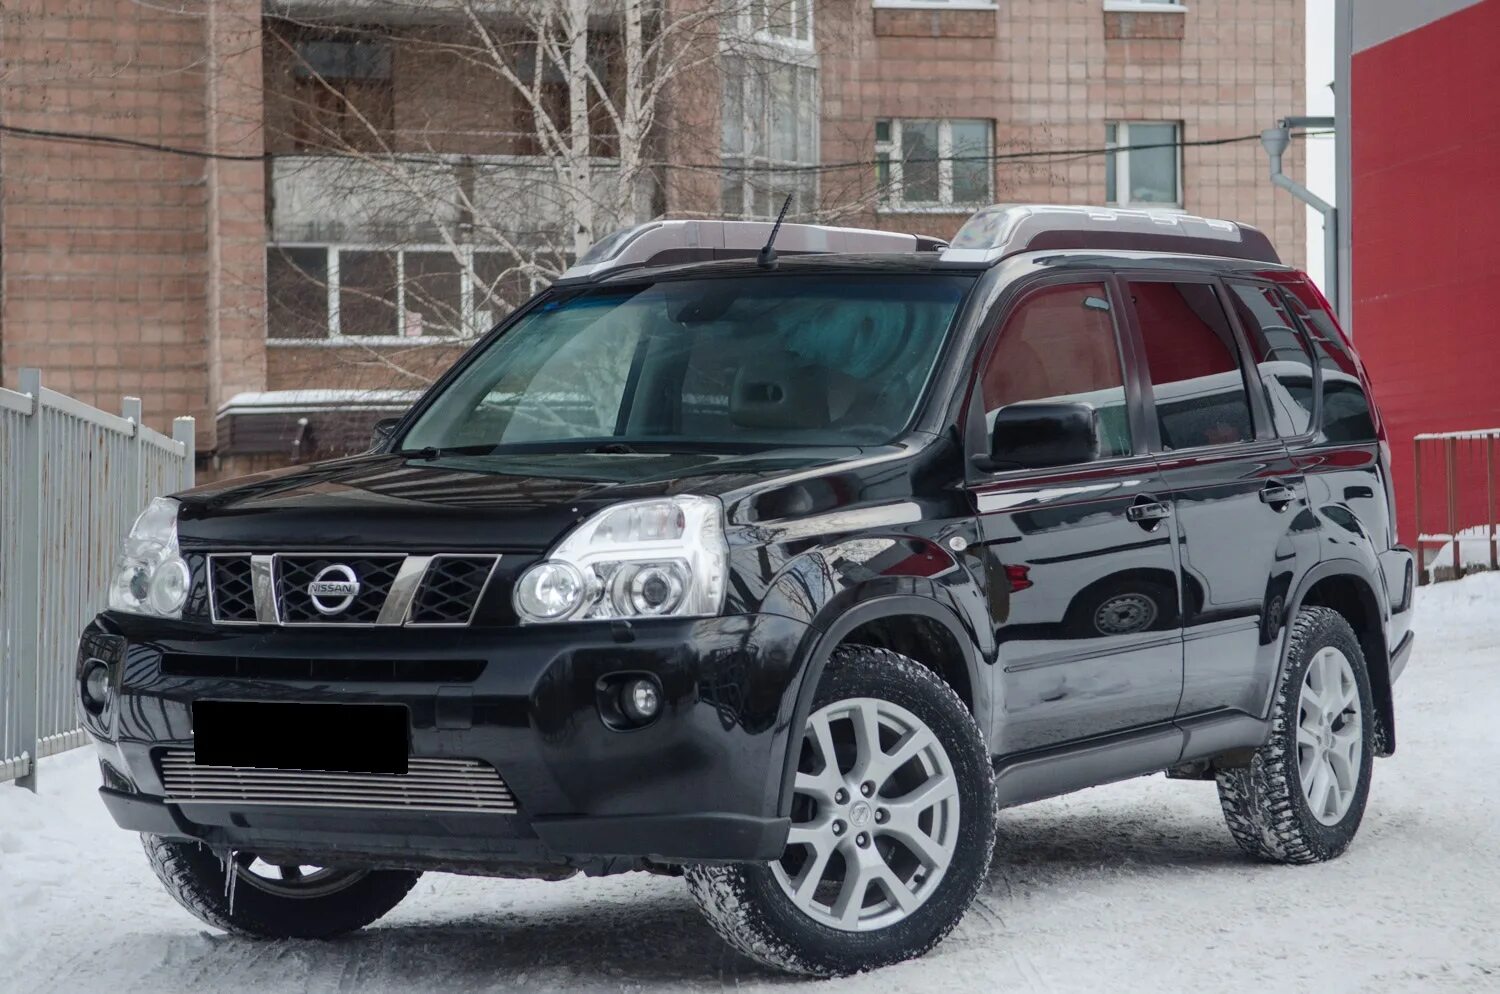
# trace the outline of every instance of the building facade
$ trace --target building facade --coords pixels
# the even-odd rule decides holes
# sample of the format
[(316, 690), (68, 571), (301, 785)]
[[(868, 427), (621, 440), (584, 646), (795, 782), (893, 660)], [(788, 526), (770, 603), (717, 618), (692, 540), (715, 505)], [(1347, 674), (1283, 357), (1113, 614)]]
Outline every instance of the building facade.
[[(1494, 288), (1500, 281), (1500, 263), (1490, 243), (1500, 220), (1500, 199), (1493, 193), (1500, 168), (1500, 105), (1489, 96), (1500, 79), (1500, 0), (1429, 0), (1420, 4), (1383, 0), (1341, 0), (1339, 15), (1339, 199), (1348, 220), (1341, 228), (1346, 320), (1370, 372), (1391, 446), (1402, 541), (1416, 547), (1420, 533), (1461, 534), (1495, 521), (1496, 494), (1486, 492), (1486, 478), (1496, 472), (1495, 442), (1466, 441), (1447, 452), (1433, 445), (1418, 481), (1413, 442), (1417, 434), (1500, 429), (1500, 357), (1497, 353)], [(1462, 551), (1488, 563), (1487, 541), (1473, 534)], [(1446, 542), (1441, 538), (1422, 544), (1429, 562)], [(1425, 492), (1422, 520), (1417, 520), (1417, 486)], [(1452, 524), (1446, 497), (1452, 488)]]
[[(657, 216), (768, 217), (791, 195), (795, 217), (951, 236), (974, 208), (999, 201), (1108, 203), (1231, 217), (1263, 227), (1290, 262), (1302, 262), (1304, 211), (1268, 183), (1256, 132), (1300, 108), (1304, 67), (1301, 0), (1049, 0), (747, 0), (718, 7), (711, 18), (692, 0), (650, 5), (635, 36), (622, 16), (594, 16), (583, 47), (569, 51), (566, 34), (492, 0), (223, 0), (147, 5), (123, 0), (16, 0), (0, 18), (6, 77), (0, 88), (0, 120), (15, 129), (0, 135), (0, 364), (9, 385), (23, 366), (42, 366), (48, 384), (94, 402), (138, 392), (153, 423), (193, 412), (212, 475), (358, 449), (373, 419), (396, 411), (485, 328), (561, 269), (583, 244), (620, 223)], [(653, 90), (631, 68), (645, 63), (662, 83)]]

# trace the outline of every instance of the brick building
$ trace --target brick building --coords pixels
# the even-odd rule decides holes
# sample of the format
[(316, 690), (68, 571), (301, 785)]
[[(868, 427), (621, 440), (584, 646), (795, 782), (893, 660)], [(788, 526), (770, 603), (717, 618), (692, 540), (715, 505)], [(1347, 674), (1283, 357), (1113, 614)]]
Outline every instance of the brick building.
[[(569, 116), (567, 87), (528, 54), (524, 26), (498, 32), (511, 68), (535, 82), (535, 101), (519, 100), (469, 53), (454, 6), (472, 4), (503, 21), (499, 0), (243, 0), (141, 4), (124, 0), (12, 0), (0, 16), (0, 118), (7, 126), (116, 138), (177, 151), (6, 132), (0, 138), (0, 368), (8, 385), (22, 366), (42, 366), (47, 384), (98, 404), (139, 392), (152, 423), (193, 412), (212, 474), (357, 448), (369, 421), (392, 410), (574, 251), (540, 133)], [(630, 206), (635, 214), (767, 216), (791, 193), (797, 215), (950, 236), (974, 207), (998, 201), (1109, 203), (1174, 208), (1259, 224), (1293, 263), (1303, 260), (1304, 209), (1268, 184), (1258, 143), (1195, 144), (1250, 135), (1302, 106), (1302, 0), (1197, 0), (1189, 5), (1131, 0), (748, 0), (735, 18), (690, 43), (717, 56), (666, 88), (649, 151), (659, 164)], [(590, 191), (614, 183), (622, 154), (606, 109), (590, 107)], [(602, 26), (586, 57), (600, 86), (614, 93), (626, 75), (617, 37)], [(601, 196), (593, 227), (600, 233), (631, 213)]]

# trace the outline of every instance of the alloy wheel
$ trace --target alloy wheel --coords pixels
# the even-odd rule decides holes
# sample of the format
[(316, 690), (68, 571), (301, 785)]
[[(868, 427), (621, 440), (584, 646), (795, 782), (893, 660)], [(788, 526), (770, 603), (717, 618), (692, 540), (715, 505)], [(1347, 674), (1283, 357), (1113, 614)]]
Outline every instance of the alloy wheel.
[(367, 875), (367, 870), (333, 868), (302, 864), (280, 864), (268, 862), (251, 853), (238, 851), (234, 856), (235, 869), (239, 880), (264, 892), (282, 897), (301, 898), (321, 897), (343, 890)]
[(951, 863), (958, 840), (960, 803), (957, 780), (951, 760), (933, 732), (911, 712), (882, 698), (851, 698), (828, 704), (809, 718), (795, 781), (792, 825), (785, 854), (771, 866), (776, 879), (796, 907), (817, 922), (844, 931), (866, 931), (888, 927), (908, 917), (933, 894)]
[(1328, 646), (1317, 651), (1308, 665), (1301, 688), (1296, 738), (1298, 770), (1304, 796), (1314, 817), (1324, 825), (1338, 824), (1349, 810), (1357, 791), (1363, 758), (1363, 731), (1358, 684), (1350, 661), (1339, 649)]

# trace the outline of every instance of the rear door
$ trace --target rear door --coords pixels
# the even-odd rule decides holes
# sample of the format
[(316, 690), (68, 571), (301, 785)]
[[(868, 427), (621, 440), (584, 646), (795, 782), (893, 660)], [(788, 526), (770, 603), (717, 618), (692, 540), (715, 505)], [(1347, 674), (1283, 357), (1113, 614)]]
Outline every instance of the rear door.
[(1181, 693), (1182, 661), (1169, 499), (1143, 437), (1142, 395), (1130, 374), (1134, 364), (1120, 333), (1121, 300), (1115, 280), (1103, 275), (1034, 284), (1003, 311), (981, 358), (971, 404), (971, 448), (988, 439), (997, 412), (1006, 405), (1026, 401), (1087, 402), (1100, 412), (1104, 436), (1099, 460), (1080, 465), (995, 473), (970, 472), (969, 486), (978, 512), (993, 623), (1000, 650), (1000, 718), (991, 751), (1007, 754), (1171, 719)]
[(1273, 428), (1266, 394), (1246, 369), (1246, 345), (1230, 317), (1225, 288), (1213, 278), (1195, 274), (1131, 275), (1124, 281), (1130, 315), (1148, 377), (1148, 445), (1154, 453), (1174, 511), (1183, 615), (1184, 689), (1177, 713), (1184, 716), (1222, 709), (1259, 713), (1276, 670), (1281, 616), (1298, 555), (1292, 525), (1307, 508), (1303, 480)]

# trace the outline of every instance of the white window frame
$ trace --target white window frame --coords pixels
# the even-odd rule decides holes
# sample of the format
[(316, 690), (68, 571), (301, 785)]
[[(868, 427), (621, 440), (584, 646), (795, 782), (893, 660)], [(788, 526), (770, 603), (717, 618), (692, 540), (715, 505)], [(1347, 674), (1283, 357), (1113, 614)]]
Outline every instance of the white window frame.
[[(889, 122), (891, 131), (888, 141), (875, 141), (875, 156), (888, 155), (890, 180), (886, 188), (878, 191), (880, 210), (891, 213), (961, 213), (994, 203), (995, 185), (993, 162), (989, 170), (989, 188), (987, 196), (978, 202), (955, 202), (953, 198), (953, 154), (952, 125), (954, 121), (981, 121), (987, 125), (986, 156), (994, 156), (995, 126), (993, 120), (982, 118), (912, 118), (882, 117), (877, 120)], [(902, 195), (904, 174), (901, 156), (903, 120), (910, 123), (935, 121), (938, 125), (938, 200), (934, 202), (924, 201), (908, 204)]]
[[(821, 166), (821, 76), (818, 59), (812, 54), (777, 53), (769, 49), (760, 53), (748, 52), (736, 53), (736, 57), (746, 61), (754, 59), (767, 66), (792, 67), (798, 87), (805, 78), (811, 94), (794, 93), (794, 103), (807, 102), (810, 114), (809, 149), (798, 149), (798, 158), (790, 160), (770, 157), (769, 109), (753, 98), (750, 83), (754, 77), (747, 71), (733, 81), (741, 87), (739, 104), (741, 112), (740, 135), (743, 143), (750, 134), (758, 135), (764, 154), (752, 154), (747, 150), (736, 153), (721, 148), (721, 159), (727, 172), (731, 170), (739, 174), (741, 210), (732, 217), (752, 219), (766, 216), (755, 212), (755, 191), (749, 179), (752, 174), (767, 176), (783, 171), (790, 173), (808, 173), (812, 176), (811, 203), (792, 204), (794, 214), (812, 213), (818, 206), (820, 177), (815, 167)], [(753, 116), (757, 113), (766, 118), (766, 122), (756, 121)], [(776, 203), (770, 213), (773, 218), (781, 205)], [(739, 166), (730, 166), (731, 159)], [(797, 133), (798, 144), (802, 136)]]
[(874, 9), (911, 9), (944, 10), (993, 11), (999, 9), (996, 0), (871, 0)]
[[(814, 0), (757, 0), (747, 5), (740, 16), (742, 37), (750, 38), (762, 44), (788, 48), (803, 52), (815, 51), (816, 31), (816, 16), (814, 10)], [(789, 15), (790, 35), (783, 35), (771, 30), (769, 10), (783, 5)], [(798, 37), (804, 14), (806, 19), (806, 38)]]
[[(1105, 142), (1106, 149), (1119, 150), (1112, 153), (1114, 161), (1116, 199), (1110, 199), (1106, 183), (1105, 199), (1106, 205), (1124, 208), (1150, 208), (1170, 210), (1181, 210), (1185, 202), (1182, 147), (1184, 128), (1182, 121), (1161, 121), (1135, 120), (1131, 121), (1105, 121), (1106, 127), (1113, 126), (1116, 130), (1115, 142)], [(1171, 125), (1175, 130), (1175, 182), (1177, 198), (1174, 202), (1136, 201), (1128, 198), (1130, 185), (1130, 128), (1135, 125), (1148, 125), (1152, 126)], [(1127, 199), (1119, 199), (1118, 193), (1123, 190), (1127, 193)]]
[(1105, 12), (1136, 13), (1173, 13), (1177, 14), (1186, 13), (1187, 7), (1179, 0), (1104, 0), (1103, 8)]
[[(474, 266), (476, 254), (505, 252), (500, 246), (466, 244), (459, 247), (460, 285), (459, 309), (463, 332), (459, 335), (430, 335), (406, 336), (401, 326), (405, 313), (405, 253), (440, 253), (453, 256), (453, 248), (445, 244), (405, 244), (397, 246), (362, 243), (274, 242), (266, 244), (267, 250), (323, 250), (326, 254), (327, 336), (322, 338), (276, 338), (267, 327), (267, 344), (275, 347), (414, 346), (466, 343), (489, 331), (492, 325), (479, 326), (477, 316), (492, 309), (475, 307), (476, 292)], [(395, 329), (391, 335), (342, 335), (340, 316), (340, 257), (342, 252), (365, 252), (394, 253), (396, 257), (396, 286)], [(529, 293), (534, 294), (547, 283), (533, 273), (528, 280)]]

